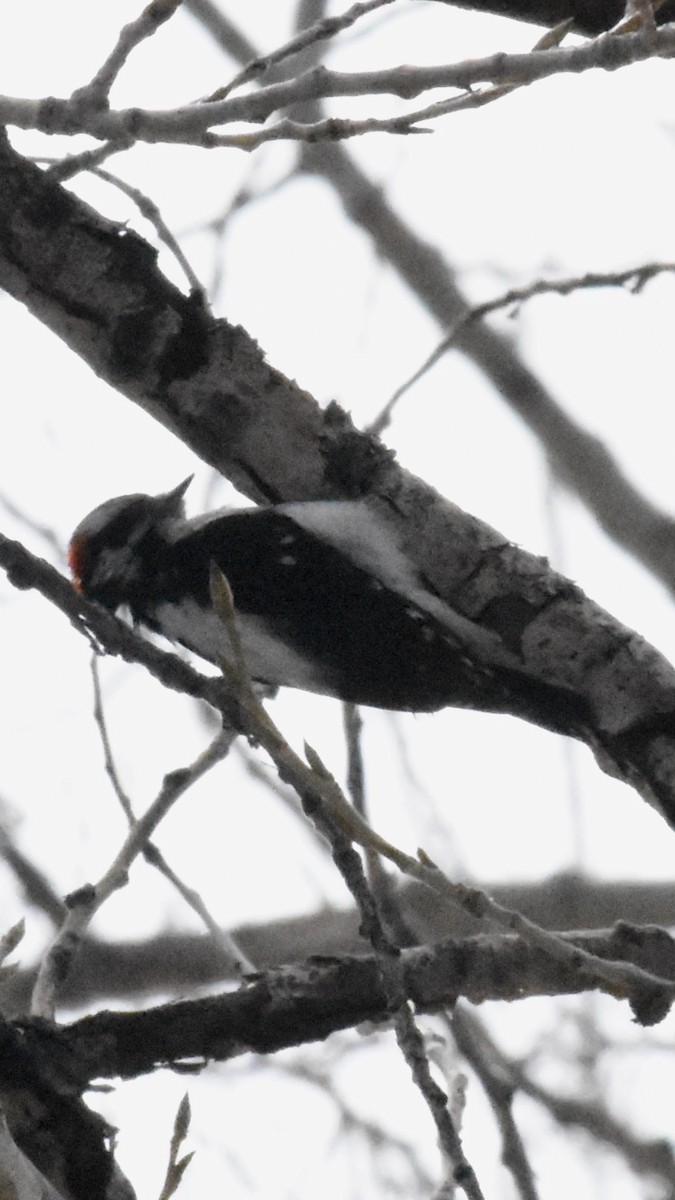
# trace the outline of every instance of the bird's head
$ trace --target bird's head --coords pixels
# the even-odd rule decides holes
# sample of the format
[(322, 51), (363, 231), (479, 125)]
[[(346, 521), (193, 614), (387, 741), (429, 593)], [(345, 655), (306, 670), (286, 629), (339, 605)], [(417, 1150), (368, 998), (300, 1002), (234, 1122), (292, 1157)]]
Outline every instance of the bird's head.
[(184, 495), (193, 477), (190, 476), (169, 492), (155, 496), (132, 494), (108, 500), (89, 513), (76, 528), (69, 543), (68, 561), (75, 589), (113, 610), (130, 601), (134, 590), (151, 563), (153, 545), (170, 540), (175, 529), (185, 518)]

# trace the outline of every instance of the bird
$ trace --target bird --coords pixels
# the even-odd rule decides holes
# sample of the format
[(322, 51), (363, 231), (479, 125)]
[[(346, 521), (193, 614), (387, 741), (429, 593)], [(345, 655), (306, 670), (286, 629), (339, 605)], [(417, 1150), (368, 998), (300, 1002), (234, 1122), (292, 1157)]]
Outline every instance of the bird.
[(240, 646), (252, 681), (272, 687), (290, 687), (382, 709), (429, 713), (448, 706), (515, 713), (546, 727), (573, 733), (582, 719), (579, 697), (524, 670), (496, 633), (450, 606), (403, 551), (394, 523), (363, 500), (309, 500), (214, 512), (188, 519), (185, 510), (185, 497), (192, 475), (171, 490), (155, 496), (139, 493), (108, 499), (79, 523), (69, 543), (68, 562), (77, 591), (113, 612), (126, 608), (134, 624), (158, 633), (220, 667), (232, 650), (222, 616), (214, 609), (209, 582), (212, 563), (226, 576), (232, 593)]

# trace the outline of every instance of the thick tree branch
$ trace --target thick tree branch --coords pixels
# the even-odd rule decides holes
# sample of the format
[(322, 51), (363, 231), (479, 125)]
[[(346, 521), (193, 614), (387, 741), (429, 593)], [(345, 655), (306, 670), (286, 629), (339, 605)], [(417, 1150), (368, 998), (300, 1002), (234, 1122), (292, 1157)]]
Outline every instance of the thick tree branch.
[[(231, 957), (210, 937), (182, 932), (165, 932), (139, 942), (112, 943), (86, 938), (60, 993), (62, 1002), (70, 1007), (91, 1005), (108, 999), (127, 1000), (160, 994), (181, 994), (190, 988), (211, 986), (234, 980)], [(485, 889), (501, 905), (518, 911), (545, 928), (569, 930), (608, 927), (619, 920), (633, 924), (669, 926), (675, 906), (675, 890), (670, 884), (603, 883), (574, 876), (560, 876), (535, 885), (486, 885)], [(359, 917), (353, 909), (337, 910), (324, 909), (306, 916), (240, 927), (233, 931), (236, 943), (264, 970), (314, 955), (342, 956), (363, 953), (366, 948), (359, 931)], [(396, 902), (402, 917), (420, 942), (436, 941), (445, 937), (464, 938), (480, 932), (482, 922), (471, 919), (463, 909), (439, 906), (433, 894), (420, 885), (406, 884), (396, 890)], [(33, 970), (17, 969), (3, 982), (1, 1011), (15, 1017), (28, 1011), (36, 974)]]
[[(0, 172), (10, 195), (0, 198), (0, 280), (106, 378), (222, 470), (255, 500), (366, 495), (398, 524), (402, 542), (437, 588), (472, 620), (497, 634), (532, 682), (530, 691), (508, 693), (504, 709), (586, 740), (606, 767), (640, 789), (675, 827), (675, 675), (654, 651), (593, 606), (571, 585), (405, 475), (376, 441), (357, 434), (335, 406), (322, 415), (308, 396), (268, 366), (245, 332), (212, 319), (199, 296), (183, 297), (158, 274), (152, 251), (136, 236), (112, 226), (0, 145)], [(67, 1200), (109, 1200), (132, 1196), (124, 1181), (115, 1180), (107, 1128), (79, 1100), (79, 1091), (100, 1075), (132, 1077), (166, 1067), (186, 1070), (252, 1050), (264, 1053), (326, 1037), (327, 1032), (390, 1016), (392, 996), (382, 984), (382, 963), (372, 959), (322, 959), (252, 977), (236, 994), (130, 1014), (103, 1013), (59, 1030), (35, 1020), (0, 1028), (0, 1097), (9, 1119), (0, 1129), (6, 1159), (12, 1152), (9, 1134)], [(610, 934), (582, 935), (564, 944), (612, 962), (612, 973), (591, 975), (588, 960), (552, 959), (543, 949), (510, 936), (408, 950), (403, 957), (403, 997), (433, 1011), (452, 1004), (460, 991), (475, 1000), (580, 992), (594, 987), (637, 1000), (644, 1024), (659, 1020), (672, 990), (645, 976), (643, 993), (635, 997), (635, 969), (675, 981), (675, 950), (666, 933), (621, 927)], [(139, 639), (113, 619), (81, 601), (55, 571), (0, 536), (0, 560), (16, 587), (37, 587), (103, 649), (143, 663), (170, 687), (206, 698), (239, 728), (246, 728), (246, 716), (220, 680), (208, 679)], [(38, 121), (76, 123), (98, 107), (100, 119), (118, 119), (101, 102), (137, 39), (153, 30), (147, 19), (175, 10), (176, 0), (152, 0), (141, 23), (130, 26), (94, 81), (68, 102), (39, 105)], [(586, 68), (517, 59), (492, 61), (489, 70), (531, 71)], [(346, 85), (318, 71), (291, 86), (309, 91)], [(609, 68), (627, 60), (609, 39), (592, 53)], [(121, 114), (128, 140), (144, 131), (137, 114)], [(39, 893), (27, 865), (15, 856), (15, 867), (52, 910), (54, 899)], [(261, 93), (245, 100), (258, 112)], [(640, 34), (628, 54), (642, 54)], [(323, 133), (343, 132), (325, 121)], [(346, 80), (356, 95), (363, 82)]]
[[(132, 1078), (164, 1068), (196, 1070), (210, 1061), (226, 1061), (247, 1052), (265, 1054), (323, 1039), (332, 1032), (370, 1021), (389, 1022), (391, 1000), (376, 955), (364, 958), (316, 959), (253, 977), (234, 994), (170, 1004), (140, 1012), (102, 1012), (60, 1028), (36, 1019), (13, 1024), (0, 1022), (0, 1095), (14, 1141), (67, 1200), (130, 1200), (131, 1193), (124, 1181), (113, 1176), (114, 1164), (105, 1144), (107, 1131), (101, 1119), (87, 1110), (78, 1097), (96, 1078)], [(434, 1011), (452, 1006), (460, 993), (478, 1003), (488, 998), (518, 999), (525, 995), (574, 994), (602, 984), (564, 962), (555, 960), (515, 936), (500, 936), (426, 946), (403, 952), (401, 978), (404, 995), (420, 1009)], [(590, 954), (675, 979), (675, 945), (665, 932), (622, 927), (608, 933), (572, 935), (570, 942)]]
[[(336, 405), (322, 413), (309, 396), (268, 366), (253, 340), (181, 294), (158, 271), (153, 253), (142, 239), (111, 224), (5, 145), (0, 146), (0, 285), (23, 302), (102, 376), (170, 428), (200, 455), (254, 497), (281, 500), (366, 495), (395, 526), (404, 552), (452, 607), (501, 641), (504, 667), (492, 662), (495, 685), (489, 708), (509, 712), (588, 741), (605, 769), (633, 785), (675, 825), (675, 672), (651, 647), (594, 605), (569, 581), (551, 572), (547, 564), (517, 549), (493, 530), (447, 503), (421, 482), (401, 471), (378, 440), (357, 433)], [(37, 586), (70, 613), (66, 583), (15, 544), (2, 540), (2, 562), (18, 586)], [(109, 620), (102, 641), (111, 652), (120, 653), (121, 626)], [(182, 665), (185, 689), (223, 689), (215, 680), (205, 684)], [(158, 667), (166, 669), (168, 657), (153, 649)]]
[(566, 487), (576, 493), (608, 535), (627, 550), (675, 594), (675, 523), (670, 515), (656, 508), (627, 480), (615, 458), (597, 437), (587, 432), (572, 420), (522, 359), (516, 347), (498, 331), (485, 322), (465, 322), (472, 306), (460, 289), (450, 266), (439, 249), (412, 231), (391, 206), (380, 188), (372, 182), (341, 146), (321, 146), (306, 151), (304, 161), (307, 170), (326, 180), (336, 192), (351, 220), (370, 237), (379, 256), (388, 261), (444, 330), (458, 329), (456, 347), (474, 362), (541, 443), (553, 468)]
[[(458, 285), (452, 269), (440, 249), (414, 233), (389, 204), (383, 190), (371, 181), (341, 145), (305, 148), (302, 161), (305, 169), (326, 180), (338, 195), (348, 216), (372, 241), (378, 256), (387, 261), (445, 331), (457, 331), (456, 344), (478, 367), (539, 440), (559, 478), (584, 502), (606, 533), (654, 574), (671, 592), (675, 592), (675, 523), (670, 515), (656, 508), (627, 480), (616, 460), (601, 442), (574, 422), (522, 359), (516, 346), (490, 325), (470, 319), (473, 307)], [(508, 8), (509, 0), (499, 12), (552, 25), (573, 14), (583, 26), (586, 16), (594, 32), (612, 26), (624, 11), (624, 1), (582, 0), (580, 5), (564, 0), (560, 11), (553, 0), (552, 18), (533, 14), (538, 0), (524, 0), (525, 16)], [(222, 49), (242, 65), (259, 57), (256, 50), (209, 0), (184, 0)], [(666, 10), (675, 16), (675, 0), (670, 0), (655, 13), (658, 24), (664, 23)], [(320, 118), (319, 105), (305, 104), (303, 118), (309, 121)], [(492, 12), (489, 2), (475, 6)], [(277, 78), (274, 67), (267, 78)]]
[[(78, 1096), (81, 1089), (78, 1075), (70, 1070), (71, 1054), (51, 1057), (49, 1051), (40, 1059), (33, 1051), (22, 1029), (0, 1022), (0, 1099), (12, 1139), (37, 1170), (45, 1176), (63, 1200), (114, 1200), (133, 1200), (133, 1192), (118, 1174), (108, 1143), (112, 1132), (101, 1117), (88, 1109)], [(49, 1037), (49, 1028), (45, 1023), (39, 1045), (44, 1046)], [(3, 1198), (14, 1194), (3, 1190)]]
[[(376, 956), (357, 958), (311, 960), (254, 977), (235, 993), (169, 1004), (139, 1012), (103, 1012), (60, 1028), (47, 1027), (41, 1022), (22, 1022), (26, 1046), (37, 1062), (60, 1063), (72, 1081), (83, 1089), (93, 1078), (136, 1077), (164, 1066), (227, 1060), (247, 1052), (268, 1053), (322, 1039), (340, 1029), (353, 1028), (366, 1021), (388, 1021), (389, 1000)], [(405, 994), (420, 1010), (437, 1011), (451, 1006), (460, 995), (477, 1004), (487, 999), (516, 1000), (524, 996), (577, 994), (602, 984), (539, 951), (521, 939), (510, 935), (483, 937), (402, 951)], [(568, 935), (571, 944), (614, 963), (626, 962), (675, 981), (675, 943), (664, 931), (620, 927), (613, 931)]]

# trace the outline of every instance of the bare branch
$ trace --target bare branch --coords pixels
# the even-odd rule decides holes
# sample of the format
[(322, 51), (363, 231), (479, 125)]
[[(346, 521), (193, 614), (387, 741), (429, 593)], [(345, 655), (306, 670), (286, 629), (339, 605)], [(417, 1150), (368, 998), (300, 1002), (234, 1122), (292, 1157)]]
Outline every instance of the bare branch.
[(432, 130), (418, 127), (418, 122), (428, 116), (427, 110), (421, 113), (404, 114), (392, 118), (351, 120), (334, 117), (306, 124), (285, 118), (261, 131), (238, 134), (210, 135), (209, 145), (234, 148), (250, 152), (269, 142), (278, 141), (296, 141), (314, 145), (323, 141), (335, 142), (361, 136), (368, 133), (383, 133), (396, 135), (427, 134)]
[(210, 577), (210, 591), (214, 607), (229, 637), (233, 665), (225, 664), (230, 682), (237, 687), (241, 708), (247, 715), (250, 733), (255, 728), (255, 740), (269, 753), (281, 776), (295, 787), (306, 814), (329, 843), (335, 864), (359, 909), (363, 934), (373, 946), (389, 1012), (392, 1016), (397, 1043), (434, 1121), (442, 1151), (452, 1178), (465, 1192), (469, 1200), (484, 1200), (473, 1168), (466, 1159), (457, 1127), (449, 1111), (448, 1098), (432, 1077), (423, 1039), (406, 996), (399, 952), (386, 933), (360, 859), (350, 843), (356, 841), (373, 853), (381, 853), (400, 865), (405, 857), (394, 847), (372, 831), (359, 813), (349, 805), (332, 776), (328, 773), (315, 752), (305, 745), (308, 768), (286, 742), (256, 696), (249, 677), (237, 628), (232, 592), (224, 574), (212, 563)]
[(42, 157), (36, 157), (33, 161), (50, 164), (46, 173), (55, 181), (64, 182), (74, 177), (82, 171), (92, 170), (111, 157), (128, 149), (134, 144), (133, 138), (123, 140), (104, 142), (100, 146), (60, 158)]
[(628, 998), (636, 1018), (642, 1024), (649, 1025), (662, 1020), (669, 1010), (675, 998), (675, 986), (659, 973), (655, 974), (629, 964), (608, 962), (572, 946), (567, 940), (542, 928), (519, 913), (497, 903), (482, 890), (460, 883), (451, 881), (419, 850), (419, 860), (409, 859), (404, 863), (400, 854), (397, 863), (406, 874), (424, 883), (450, 903), (458, 903), (494, 927), (515, 932), (556, 961), (564, 962), (572, 969), (587, 975), (589, 986), (599, 986), (618, 998)]
[[(47, 1042), (73, 1051), (72, 1071), (83, 1088), (93, 1078), (136, 1077), (170, 1063), (187, 1065), (210, 1059), (223, 1062), (248, 1052), (269, 1054), (288, 1047), (325, 1039), (329, 1033), (370, 1022), (391, 1020), (391, 998), (383, 983), (381, 963), (373, 954), (366, 956), (308, 960), (262, 974), (246, 981), (238, 989), (216, 997), (175, 1002), (134, 1013), (100, 1012), (69, 1025), (49, 1029)], [(498, 935), (400, 951), (405, 996), (420, 1009), (433, 1012), (452, 1007), (459, 995), (479, 1004), (486, 999), (521, 1000), (524, 996), (578, 994), (588, 991), (589, 981), (573, 964), (556, 959), (512, 935)], [(665, 932), (623, 928), (617, 931), (564, 935), (570, 946), (616, 962), (621, 955), (649, 958), (675, 981), (675, 943)], [(42, 1024), (38, 1023), (34, 1034), (38, 1040)]]
[(221, 50), (242, 66), (259, 56), (258, 50), (250, 40), (213, 0), (184, 0), (184, 8), (191, 13), (211, 35), (215, 39)]
[[(599, 932), (593, 945), (603, 957), (626, 958), (658, 975), (675, 976), (670, 961), (672, 948), (667, 933), (643, 935), (640, 925), (669, 925), (675, 902), (671, 885), (605, 884), (584, 878), (562, 876), (533, 885), (487, 885), (485, 889), (504, 906), (521, 912), (549, 929), (602, 928), (621, 920), (622, 937), (614, 937), (612, 954), (606, 954), (606, 936)], [(146, 938), (116, 942), (87, 937), (61, 992), (64, 1005), (79, 1006), (159, 994), (184, 994), (186, 989), (227, 983), (235, 978), (231, 957), (225, 956), (213, 938), (184, 931), (164, 931)], [(323, 906), (305, 917), (248, 924), (231, 930), (235, 941), (262, 971), (312, 955), (346, 956), (363, 953), (366, 946), (358, 930), (359, 918), (354, 909), (337, 910)], [(452, 937), (459, 940), (480, 933), (480, 922), (463, 909), (440, 905), (432, 892), (421, 884), (398, 884), (394, 897), (401, 921), (414, 931), (416, 941), (435, 942)], [(10, 1014), (28, 1010), (36, 972), (20, 966), (4, 984), (1, 1007)], [(59, 926), (64, 912), (62, 904), (54, 922)]]
[(611, 1113), (606, 1105), (596, 1102), (589, 1102), (586, 1097), (561, 1095), (531, 1079), (525, 1072), (517, 1072), (518, 1083), (523, 1092), (542, 1105), (562, 1127), (580, 1129), (618, 1153), (637, 1174), (648, 1177), (655, 1176), (667, 1181), (670, 1195), (675, 1187), (675, 1157), (670, 1141), (664, 1137), (653, 1138), (642, 1136), (630, 1129), (625, 1121), (620, 1120)]
[(675, 272), (675, 262), (648, 262), (625, 270), (609, 272), (587, 272), (583, 275), (554, 280), (538, 279), (527, 285), (510, 289), (493, 299), (473, 306), (458, 318), (434, 350), (406, 381), (398, 387), (369, 427), (369, 433), (380, 436), (389, 423), (392, 413), (398, 402), (447, 352), (457, 346), (461, 336), (468, 326), (499, 310), (506, 308), (516, 308), (537, 296), (552, 294), (567, 296), (580, 291), (619, 287), (639, 296), (650, 281), (662, 274)]
[(122, 847), (109, 867), (96, 884), (84, 886), (67, 898), (67, 915), (55, 940), (40, 967), (34, 989), (31, 1010), (34, 1015), (53, 1020), (58, 987), (67, 975), (74, 955), (78, 952), (87, 929), (97, 911), (112, 893), (127, 882), (128, 871), (135, 858), (145, 850), (152, 834), (176, 801), (227, 754), (234, 734), (226, 728), (213, 742), (188, 768), (176, 770), (165, 776), (162, 788), (143, 816), (134, 822)]
[(151, 0), (137, 19), (124, 26), (120, 33), (116, 46), (91, 81), (73, 94), (70, 101), (84, 109), (95, 109), (105, 106), (110, 90), (133, 50), (144, 40), (154, 35), (158, 28), (172, 16), (180, 6), (182, 0)]
[(226, 87), (219, 89), (205, 100), (211, 102), (225, 98), (234, 90), (253, 79), (259, 77), (286, 59), (319, 41), (335, 37), (362, 17), (393, 2), (393, 0), (358, 0), (350, 8), (337, 16), (324, 18), (301, 32), (270, 54), (252, 57), (245, 67), (234, 77)]
[(62, 543), (50, 526), (28, 515), (23, 509), (19, 507), (7, 496), (0, 492), (0, 506), (13, 518), (27, 529), (41, 538), (52, 553), (60, 561), (64, 560)]
[(459, 1005), (453, 1015), (452, 1025), (459, 1049), (475, 1067), (478, 1059), (484, 1064), (489, 1060), (488, 1070), (495, 1076), (498, 1090), (501, 1079), (505, 1095), (521, 1093), (541, 1104), (554, 1120), (564, 1128), (577, 1128), (617, 1152), (635, 1172), (643, 1176), (655, 1176), (667, 1182), (670, 1194), (675, 1184), (675, 1158), (671, 1144), (664, 1138), (652, 1139), (639, 1136), (624, 1123), (611, 1114), (608, 1107), (596, 1099), (589, 1101), (586, 1097), (559, 1094), (535, 1080), (525, 1066), (502, 1053), (475, 1016), (465, 1005)]
[(502, 1161), (510, 1172), (521, 1200), (538, 1200), (539, 1196), (533, 1171), (513, 1111), (513, 1102), (516, 1091), (511, 1075), (502, 1066), (501, 1059), (492, 1040), (478, 1017), (467, 1018), (465, 1006), (457, 1005), (450, 1019), (450, 1025), (461, 1052), (476, 1073), (492, 1106), (500, 1130), (502, 1141)]
[[(559, 477), (583, 502), (609, 536), (642, 563), (671, 593), (675, 591), (675, 524), (669, 514), (650, 503), (628, 480), (616, 460), (599, 439), (587, 433), (567, 413), (527, 365), (508, 339), (485, 322), (471, 322), (457, 330), (458, 349), (477, 365), (501, 396), (541, 443)], [(444, 329), (454, 329), (472, 307), (461, 290), (441, 250), (412, 231), (389, 204), (381, 188), (372, 182), (340, 145), (316, 146), (306, 151), (304, 168), (328, 182), (335, 190), (351, 219), (371, 240), (378, 255), (388, 262)]]
[[(246, 95), (162, 111), (133, 109), (114, 110), (56, 98), (30, 100), (14, 97), (0, 97), (0, 122), (50, 134), (86, 133), (100, 140), (119, 142), (129, 140), (174, 143), (211, 147), (222, 144), (211, 130), (226, 123), (244, 121), (261, 124), (275, 112), (295, 104), (347, 96), (393, 95), (406, 100), (427, 91), (444, 87), (467, 90), (481, 83), (512, 87), (530, 84), (556, 75), (582, 73), (593, 69), (614, 70), (653, 58), (670, 58), (675, 52), (675, 29), (668, 27), (620, 35), (606, 34), (589, 43), (568, 48), (554, 48), (513, 55), (497, 54), (482, 59), (435, 67), (403, 67), (391, 70), (341, 74), (318, 66), (288, 82), (274, 83)], [(405, 113), (397, 119), (406, 123)]]
[[(226, 961), (230, 960), (236, 974), (254, 971), (254, 965), (237, 944), (234, 938), (219, 926), (211, 914), (199, 893), (184, 882), (170, 866), (157, 845), (148, 840), (142, 851), (145, 861), (159, 871), (171, 884), (203, 922), (208, 931), (225, 955)], [(134, 826), (136, 822), (131, 803), (122, 786), (113, 758), (102, 701), (97, 658), (92, 656), (91, 666), (94, 689), (94, 718), (100, 734), (104, 755), (105, 769), (117, 797), (130, 826)]]
[[(489, 661), (490, 694), (483, 700), (474, 691), (467, 701), (516, 715), (587, 741), (603, 768), (632, 785), (675, 825), (675, 672), (655, 650), (592, 603), (573, 584), (399, 469), (381, 444), (358, 433), (336, 405), (322, 412), (312, 399), (270, 367), (251, 339), (182, 295), (156, 270), (153, 255), (141, 238), (91, 216), (92, 211), (6, 147), (0, 149), (6, 167), (0, 197), (0, 280), (11, 293), (29, 299), (36, 313), (104, 375), (256, 498), (278, 499), (359, 496), (389, 522), (403, 552), (448, 603), (463, 627), (501, 653)], [(173, 686), (213, 700), (220, 712), (230, 707), (230, 724), (241, 729), (241, 714), (220, 679), (205, 680), (179, 660), (150, 646), (94, 605), (85, 606), (63, 579), (13, 541), (0, 537), (0, 561), (18, 586), (37, 586), (66, 612), (80, 630), (100, 630), (107, 649), (138, 660), (140, 642), (143, 661)], [(36, 196), (53, 205), (54, 220), (45, 232)], [(77, 265), (92, 262), (100, 267), (88, 267), (84, 282)], [(61, 252), (62, 238), (67, 238), (68, 256)]]
[(0, 535), (0, 564), (6, 571), (10, 581), (16, 588), (35, 588), (66, 615), (78, 632), (86, 637), (97, 653), (104, 647), (106, 653), (119, 656), (129, 662), (142, 663), (151, 674), (166, 686), (180, 692), (204, 700), (221, 713), (234, 727), (238, 727), (237, 703), (221, 679), (202, 675), (177, 655), (161, 650), (98, 605), (92, 603), (77, 593), (68, 580), (45, 561), (32, 555), (19, 543)]
[(5, 823), (0, 823), (0, 855), (12, 870), (28, 902), (44, 913), (57, 927), (64, 917), (64, 907), (63, 902), (53, 889), (42, 872), (36, 866), (15, 844)]
[(199, 280), (179, 244), (164, 220), (159, 208), (149, 196), (138, 188), (129, 184), (121, 178), (96, 165), (104, 158), (128, 148), (129, 143), (107, 143), (99, 153), (92, 151), (64, 160), (40, 157), (34, 161), (53, 164), (49, 170), (50, 175), (59, 181), (70, 178), (79, 171), (87, 170), (123, 193), (135, 204), (142, 216), (152, 224), (160, 241), (168, 248), (184, 273), (191, 291), (206, 308), (208, 303), (206, 291)]

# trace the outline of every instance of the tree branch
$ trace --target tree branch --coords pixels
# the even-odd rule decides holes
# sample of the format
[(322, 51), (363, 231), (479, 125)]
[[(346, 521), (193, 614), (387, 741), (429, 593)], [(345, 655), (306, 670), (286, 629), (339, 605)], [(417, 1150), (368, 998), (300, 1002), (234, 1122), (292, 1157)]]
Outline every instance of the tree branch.
[[(376, 955), (360, 958), (313, 959), (253, 977), (235, 992), (204, 999), (176, 1002), (137, 1012), (101, 1012), (64, 1026), (46, 1028), (42, 1022), (21, 1022), (27, 1048), (37, 1061), (59, 1062), (82, 1089), (94, 1078), (133, 1077), (167, 1066), (198, 1065), (210, 1060), (225, 1061), (247, 1052), (266, 1054), (325, 1038), (331, 1033), (367, 1022), (390, 1021), (390, 1000)], [(405, 997), (421, 1010), (432, 1012), (452, 1006), (460, 995), (478, 1004), (487, 999), (514, 1000), (529, 996), (574, 995), (589, 990), (588, 976), (561, 960), (555, 961), (519, 937), (507, 935), (476, 938), (401, 951)], [(583, 951), (615, 963), (626, 962), (675, 980), (675, 942), (665, 932), (621, 926), (614, 930), (561, 936)], [(4, 1071), (13, 1069), (8, 1059)]]
[[(388, 262), (441, 326), (456, 336), (457, 348), (476, 364), (540, 442), (559, 478), (578, 496), (608, 535), (628, 551), (671, 591), (675, 593), (675, 523), (670, 515), (651, 504), (626, 478), (616, 460), (600, 440), (575, 423), (525, 363), (511, 341), (485, 322), (472, 319), (473, 307), (460, 290), (451, 267), (440, 250), (413, 232), (391, 207), (382, 189), (371, 181), (341, 145), (305, 147), (302, 167), (328, 182), (341, 201), (349, 218), (370, 238), (378, 256)], [(616, 24), (625, 7), (623, 0), (580, 0), (559, 10), (555, 0), (547, 17), (546, 1), (522, 0), (523, 15), (512, 1), (467, 5), (553, 25), (573, 14), (579, 24), (596, 32)], [(243, 63), (258, 57), (257, 51), (208, 0), (185, 0), (186, 6), (197, 16), (223, 51)], [(658, 25), (675, 16), (675, 0), (670, 0), (655, 13)], [(320, 106), (308, 104), (305, 120), (318, 119)]]
[[(160, 933), (141, 941), (105, 942), (87, 937), (61, 991), (61, 1001), (71, 1007), (164, 993), (179, 994), (192, 987), (210, 987), (235, 979), (230, 956), (211, 937), (174, 931)], [(603, 883), (574, 876), (561, 876), (530, 885), (487, 884), (484, 889), (503, 906), (517, 910), (545, 928), (566, 930), (608, 927), (618, 920), (632, 924), (669, 926), (675, 902), (675, 890), (670, 884)], [(306, 916), (240, 927), (232, 931), (235, 940), (262, 970), (315, 955), (338, 957), (365, 953), (366, 946), (359, 932), (359, 919), (354, 909), (324, 910)], [(405, 884), (396, 890), (396, 903), (418, 942), (436, 941), (445, 937), (464, 938), (481, 931), (481, 923), (459, 908), (441, 907), (431, 892), (418, 884)], [(2, 1011), (9, 1016), (27, 1012), (36, 971), (17, 968), (2, 984)]]
[(620, 34), (609, 33), (582, 45), (512, 54), (499, 53), (480, 59), (431, 67), (406, 67), (368, 72), (337, 72), (318, 66), (290, 80), (270, 84), (241, 96), (158, 111), (135, 108), (115, 111), (94, 102), (84, 103), (81, 94), (69, 100), (52, 97), (36, 100), (13, 97), (0, 97), (0, 122), (45, 133), (69, 135), (82, 132), (102, 141), (139, 141), (190, 144), (208, 148), (222, 144), (221, 137), (211, 131), (227, 123), (244, 121), (261, 124), (276, 112), (293, 106), (338, 97), (390, 95), (406, 100), (437, 88), (468, 90), (479, 84), (523, 86), (560, 74), (577, 74), (596, 69), (611, 71), (654, 58), (670, 58), (675, 52), (675, 30), (667, 27)]
[[(276, 500), (365, 496), (393, 526), (402, 550), (449, 605), (503, 647), (503, 664), (489, 663), (495, 686), (479, 707), (508, 712), (587, 741), (603, 768), (635, 787), (675, 825), (675, 671), (650, 646), (589, 601), (581, 591), (538, 559), (512, 546), (495, 531), (441, 499), (435, 492), (397, 467), (388, 451), (376, 439), (358, 433), (336, 405), (322, 413), (311, 397), (264, 363), (263, 355), (244, 331), (214, 318), (199, 304), (181, 294), (158, 272), (154, 253), (141, 238), (108, 222), (4, 144), (0, 144), (0, 285), (23, 302), (101, 375), (154, 416), (251, 496)], [(65, 580), (14, 542), (0, 538), (0, 560), (17, 586), (37, 586), (83, 629), (83, 618), (109, 651), (139, 660), (139, 639), (109, 615), (76, 599)], [(221, 680), (206, 679), (177, 659), (143, 642), (142, 660), (171, 685), (212, 700), (238, 730), (242, 720)]]

